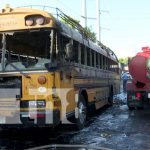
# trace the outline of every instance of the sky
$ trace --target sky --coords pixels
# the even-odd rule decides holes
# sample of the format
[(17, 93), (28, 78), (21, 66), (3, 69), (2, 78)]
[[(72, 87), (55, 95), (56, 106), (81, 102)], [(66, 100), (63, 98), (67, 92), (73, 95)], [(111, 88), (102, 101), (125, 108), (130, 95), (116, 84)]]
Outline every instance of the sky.
[[(119, 58), (123, 57), (134, 56), (137, 52), (141, 50), (141, 47), (150, 46), (150, 0), (100, 0), (100, 23), (101, 29), (100, 27), (101, 35), (101, 42), (108, 47), (114, 51), (118, 57)], [(0, 0), (0, 9), (5, 7), (6, 4), (10, 4), (11, 7), (16, 7), (30, 5), (43, 5), (55, 7), (60, 8), (63, 12), (72, 17), (78, 20), (80, 20), (81, 16), (81, 8), (82, 0)], [(95, 18), (96, 16), (96, 0), (86, 0), (87, 2), (87, 17), (91, 17)], [(96, 33), (96, 20), (94, 20), (88, 19), (87, 24), (91, 29), (92, 31)]]

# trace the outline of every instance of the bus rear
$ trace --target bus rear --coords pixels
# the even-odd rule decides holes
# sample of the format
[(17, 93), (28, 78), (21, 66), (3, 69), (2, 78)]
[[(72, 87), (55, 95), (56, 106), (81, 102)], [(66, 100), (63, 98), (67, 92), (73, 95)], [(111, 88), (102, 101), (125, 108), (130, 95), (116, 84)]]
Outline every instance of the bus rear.
[(59, 78), (59, 73), (52, 71), (48, 71), (46, 66), (53, 60), (56, 54), (57, 47), (56, 42), (56, 35), (55, 30), (57, 29), (55, 19), (51, 15), (46, 12), (38, 10), (31, 9), (19, 8), (13, 9), (9, 7), (5, 7), (0, 14), (0, 47), (1, 51), (0, 74), (0, 124), (11, 124), (35, 125), (54, 125), (59, 124), (60, 120), (61, 110), (61, 103), (59, 97), (55, 93), (56, 88), (60, 88)]

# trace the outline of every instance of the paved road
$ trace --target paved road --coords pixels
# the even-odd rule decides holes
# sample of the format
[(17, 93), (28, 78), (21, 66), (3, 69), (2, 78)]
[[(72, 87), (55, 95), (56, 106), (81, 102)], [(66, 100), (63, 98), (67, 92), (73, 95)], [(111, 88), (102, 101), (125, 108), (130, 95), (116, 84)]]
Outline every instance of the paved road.
[(102, 114), (98, 116), (96, 116), (94, 122), (88, 127), (81, 131), (69, 141), (72, 143), (83, 144), (87, 144), (105, 147), (114, 149), (123, 150), (121, 149), (134, 150), (143, 150), (150, 149), (150, 107), (148, 107), (143, 110), (137, 110), (129, 111), (126, 105), (126, 96), (125, 94), (121, 94), (121, 95), (115, 98), (115, 102), (114, 106), (109, 108)]
[[(49, 144), (80, 144), (96, 146), (105, 147), (113, 149), (122, 150), (122, 149), (127, 150), (143, 150), (150, 149), (150, 107), (145, 108), (145, 110), (137, 110), (129, 111), (126, 105), (126, 95), (122, 93), (115, 97), (115, 102), (113, 106), (108, 108), (104, 108), (91, 117), (89, 122), (86, 128), (81, 131), (76, 131), (71, 128), (66, 127), (60, 128), (55, 131), (51, 131), (48, 129), (40, 129), (20, 130), (8, 131), (8, 130), (0, 132), (0, 145), (1, 149), (22, 149), (37, 146)], [(39, 133), (39, 136), (36, 134)]]

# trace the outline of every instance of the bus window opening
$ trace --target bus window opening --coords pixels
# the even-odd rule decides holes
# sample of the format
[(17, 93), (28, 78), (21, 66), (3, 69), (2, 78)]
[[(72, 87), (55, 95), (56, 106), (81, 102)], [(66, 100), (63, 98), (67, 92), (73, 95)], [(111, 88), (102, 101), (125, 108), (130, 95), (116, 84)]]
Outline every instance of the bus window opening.
[[(1, 41), (0, 50), (1, 48), (1, 53), (0, 57), (1, 61), (3, 58), (1, 57), (4, 57), (5, 62), (4, 64), (2, 63), (4, 62), (0, 61), (0, 71), (2, 71), (2, 66), (4, 65), (5, 71), (9, 71), (16, 70), (14, 66), (15, 66), (20, 70), (30, 70), (45, 69), (44, 63), (45, 64), (50, 62), (50, 49), (51, 45), (50, 32), (17, 32), (19, 33), (5, 34), (5, 44), (3, 41), (2, 34), (0, 37)], [(4, 43), (6, 48), (5, 50), (3, 49), (4, 45)], [(4, 56), (1, 54), (4, 53)]]

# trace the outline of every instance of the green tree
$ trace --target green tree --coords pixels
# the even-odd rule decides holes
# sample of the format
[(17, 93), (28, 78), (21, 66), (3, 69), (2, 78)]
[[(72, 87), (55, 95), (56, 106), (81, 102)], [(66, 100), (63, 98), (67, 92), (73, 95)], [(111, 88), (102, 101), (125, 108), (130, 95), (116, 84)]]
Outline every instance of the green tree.
[(128, 65), (128, 57), (123, 57), (125, 58), (119, 58), (119, 62), (121, 66), (121, 69), (124, 70), (124, 67)]
[(127, 65), (128, 63), (128, 57), (124, 57), (126, 58), (120, 58), (119, 61), (121, 64)]
[(83, 28), (80, 24), (80, 21), (72, 18), (73, 17), (67, 16), (63, 16), (65, 17), (61, 17), (61, 21), (69, 26), (74, 29), (77, 29), (78, 28), (80, 32), (84, 33), (86, 37), (90, 38), (93, 42), (96, 42), (96, 34), (94, 31), (93, 33), (91, 27), (87, 27)]
[(94, 31), (93, 33), (91, 27), (85, 27), (84, 30), (85, 28), (85, 32), (87, 36), (88, 37), (94, 42), (96, 42), (96, 33)]
[(67, 16), (62, 16), (61, 19), (61, 21), (69, 26), (74, 29), (76, 28), (75, 25), (76, 25), (80, 26), (79, 22), (80, 24), (80, 21), (72, 18), (73, 17)]

